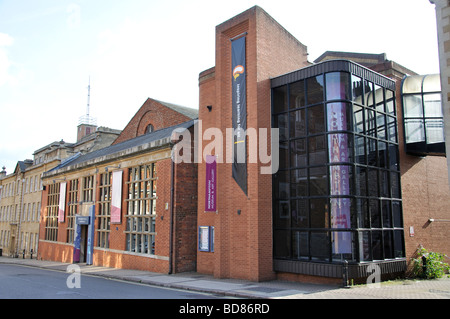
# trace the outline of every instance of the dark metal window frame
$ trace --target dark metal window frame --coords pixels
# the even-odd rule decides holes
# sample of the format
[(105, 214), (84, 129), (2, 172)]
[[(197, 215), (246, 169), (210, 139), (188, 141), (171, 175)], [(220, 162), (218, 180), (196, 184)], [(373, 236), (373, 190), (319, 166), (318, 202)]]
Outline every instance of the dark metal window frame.
[[(424, 83), (426, 79), (426, 76), (423, 76), (421, 83), (421, 92), (405, 93), (403, 91), (403, 84), (407, 77), (406, 75), (402, 80), (401, 100), (402, 104), (403, 120), (404, 131), (403, 134), (405, 149), (407, 153), (414, 155), (425, 155), (429, 154), (440, 155), (445, 155), (446, 149), (445, 142), (433, 143), (428, 143), (426, 123), (427, 123), (427, 119), (442, 120), (444, 123), (444, 115), (438, 117), (434, 117), (426, 116), (425, 103), (425, 95), (441, 94), (441, 91), (428, 91), (424, 92)], [(424, 141), (421, 142), (407, 143), (406, 122), (409, 119), (414, 119), (422, 121), (423, 125), (423, 131)], [(416, 116), (406, 117), (407, 111), (406, 113), (405, 97), (410, 96), (421, 96), (422, 117)]]
[[(306, 157), (306, 166), (291, 167), (289, 163), (285, 169), (280, 162), (280, 173), (288, 172), (289, 193), (291, 189), (291, 183), (290, 172), (297, 169), (307, 169), (323, 166), (327, 167), (327, 184), (329, 189), (329, 168), (333, 165), (349, 165), (353, 170), (352, 184), (356, 190), (356, 168), (376, 169), (377, 175), (387, 174), (388, 185), (392, 184), (390, 180), (392, 173), (400, 176), (398, 145), (398, 132), (395, 124), (395, 139), (391, 139), (388, 125), (393, 119), (397, 124), (395, 93), (395, 82), (370, 70), (350, 61), (342, 60), (332, 60), (315, 65), (272, 79), (271, 82), (272, 90), (286, 85), (286, 110), (275, 113), (274, 104), (274, 94), (272, 94), (272, 128), (276, 122), (276, 117), (281, 114), (285, 114), (287, 138), (281, 142), (287, 142), (288, 150), (287, 162), (290, 162), (291, 142), (304, 138), (306, 151), (308, 148), (308, 138), (324, 135), (325, 139), (326, 164), (317, 166), (310, 165), (308, 153)], [(404, 260), (405, 249), (403, 235), (401, 246), (403, 256), (391, 258), (396, 245), (392, 235), (396, 231), (403, 231), (403, 224), (399, 227), (394, 227), (393, 205), (401, 204), (401, 193), (393, 199), (389, 189), (390, 197), (384, 198), (381, 194), (381, 185), (377, 183), (377, 196), (372, 196), (368, 193), (364, 196), (357, 196), (354, 191), (348, 196), (332, 196), (328, 193), (324, 196), (310, 196), (310, 177), (308, 173), (306, 186), (307, 196), (299, 197), (288, 196), (286, 200), (288, 207), (290, 226), (277, 228), (276, 223), (276, 214), (280, 200), (277, 196), (277, 186), (275, 182), (273, 191), (274, 197), (274, 241), (277, 236), (277, 231), (285, 231), (289, 232), (288, 240), (290, 247), (290, 258), (283, 258), (290, 261), (298, 261), (334, 263), (343, 261), (333, 260), (331, 245), (331, 232), (338, 231), (352, 232), (353, 239), (352, 248), (356, 257), (353, 262), (357, 263), (366, 262), (360, 257), (359, 237), (365, 231), (370, 237), (377, 232), (381, 232), (381, 242), (384, 247), (385, 232), (389, 232), (391, 236), (391, 254), (385, 254), (384, 249), (381, 250), (383, 255), (379, 261), (390, 260)], [(369, 137), (364, 130), (361, 134), (356, 132), (353, 121), (353, 110), (350, 125), (345, 131), (327, 132), (327, 103), (347, 103), (352, 106), (356, 105), (365, 111), (370, 109), (366, 103), (357, 104), (353, 101), (351, 96), (349, 100), (326, 100), (326, 74), (333, 72), (345, 72), (350, 74), (350, 87), (354, 76), (361, 78), (362, 83), (370, 82), (383, 88), (383, 102), (386, 106), (383, 111), (377, 109), (373, 95), (373, 109), (375, 114), (383, 115), (385, 119), (385, 137), (378, 137), (376, 131), (380, 129), (376, 126), (376, 130), (373, 137)], [(322, 198), (327, 200), (329, 206), (331, 198), (349, 198), (354, 201), (352, 209), (356, 209), (356, 202), (373, 200), (378, 201), (378, 215), (381, 223), (379, 227), (360, 228), (359, 213), (352, 212), (351, 219), (351, 228), (345, 229), (331, 229), (330, 213), (326, 222), (329, 228), (311, 228), (311, 213), (308, 201)], [(349, 162), (343, 163), (329, 163), (328, 144), (328, 135), (344, 133), (352, 137), (352, 153)], [(356, 163), (356, 149), (355, 136), (365, 139), (364, 147), (366, 150), (368, 137), (376, 146), (376, 163), (374, 167), (367, 162), (363, 165)], [(328, 237), (328, 256), (323, 260), (315, 260), (311, 255), (311, 246), (310, 233), (320, 231), (326, 233)], [(290, 206), (292, 201), (306, 200), (308, 208), (308, 228), (292, 227)], [(324, 133), (309, 135), (308, 130), (308, 108), (323, 104), (324, 120)], [(306, 85), (307, 78), (323, 75), (323, 101), (315, 104), (307, 104), (307, 89)], [(306, 259), (294, 259), (292, 252), (292, 234), (297, 231), (308, 233), (308, 255)], [(292, 138), (290, 124), (291, 126), (290, 113), (305, 109), (305, 136)], [(299, 107), (291, 109), (290, 96), (290, 85), (304, 80), (304, 87), (305, 103)], [(389, 202), (391, 227), (384, 227), (382, 207), (383, 202)], [(379, 167), (380, 161), (380, 154), (377, 147), (381, 143), (386, 143), (386, 161), (384, 168)], [(389, 145), (393, 146), (396, 152), (397, 164), (393, 169), (389, 165)], [(386, 89), (392, 92), (393, 114), (388, 112), (385, 94)], [(366, 175), (366, 189), (369, 190), (369, 179)], [(368, 205), (366, 213), (370, 216), (368, 221), (372, 222)], [(401, 189), (400, 180), (397, 188)], [(377, 261), (371, 256), (370, 261)], [(364, 157), (369, 154), (365, 150)], [(274, 242), (274, 255), (276, 247)], [(368, 242), (372, 245), (372, 239)], [(369, 247), (371, 253), (373, 247)], [(377, 124), (375, 116), (375, 126)]]

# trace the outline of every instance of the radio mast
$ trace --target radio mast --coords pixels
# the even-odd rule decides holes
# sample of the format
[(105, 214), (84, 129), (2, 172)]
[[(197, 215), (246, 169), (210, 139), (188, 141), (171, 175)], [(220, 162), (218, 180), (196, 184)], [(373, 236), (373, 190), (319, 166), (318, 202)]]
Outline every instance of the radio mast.
[(88, 93), (86, 115), (80, 117), (79, 120), (77, 132), (77, 142), (81, 140), (84, 136), (88, 135), (96, 131), (97, 129), (97, 122), (96, 118), (91, 117), (90, 114), (90, 95), (91, 87), (90, 82), (90, 78), (89, 76)]

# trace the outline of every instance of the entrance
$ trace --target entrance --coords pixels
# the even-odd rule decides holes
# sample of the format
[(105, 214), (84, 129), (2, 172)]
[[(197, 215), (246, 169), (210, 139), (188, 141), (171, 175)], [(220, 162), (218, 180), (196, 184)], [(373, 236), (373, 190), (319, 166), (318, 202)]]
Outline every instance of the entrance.
[(93, 205), (88, 208), (88, 216), (76, 215), (75, 221), (76, 227), (73, 255), (73, 263), (85, 263), (88, 265), (93, 265), (93, 246), (94, 238), (95, 206)]
[(82, 263), (86, 263), (87, 259), (87, 246), (88, 238), (87, 240), (88, 234), (88, 226), (86, 225), (79, 225), (79, 226), (81, 229), (80, 248), (80, 258), (79, 262)]

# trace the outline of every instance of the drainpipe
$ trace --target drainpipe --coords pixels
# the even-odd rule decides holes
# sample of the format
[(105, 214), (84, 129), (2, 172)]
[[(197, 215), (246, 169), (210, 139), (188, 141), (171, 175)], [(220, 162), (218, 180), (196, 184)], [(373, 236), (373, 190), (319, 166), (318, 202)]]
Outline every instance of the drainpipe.
[(173, 245), (174, 223), (174, 183), (175, 163), (173, 158), (173, 154), (172, 153), (171, 160), (171, 191), (170, 202), (170, 228), (169, 247), (170, 251), (169, 252), (169, 270), (168, 274), (172, 274), (173, 272)]
[(23, 210), (24, 208), (24, 195), (25, 179), (22, 179), (22, 189), (21, 200), (20, 204), (21, 210), (18, 217), (17, 238), (16, 236), (16, 239), (17, 243), (16, 247), (16, 251), (15, 255), (17, 256), (18, 259), (18, 252), (20, 248), (20, 246), (22, 242), (22, 237), (20, 233), (21, 227), (21, 217), (24, 212)]

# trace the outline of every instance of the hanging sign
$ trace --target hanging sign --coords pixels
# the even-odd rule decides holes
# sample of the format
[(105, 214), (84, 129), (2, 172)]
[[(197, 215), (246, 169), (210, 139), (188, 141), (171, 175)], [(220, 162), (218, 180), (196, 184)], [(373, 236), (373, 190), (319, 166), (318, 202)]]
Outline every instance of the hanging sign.
[(66, 185), (68, 185), (64, 182), (60, 184), (60, 194), (59, 203), (58, 216), (58, 220), (60, 223), (64, 223), (65, 219), (65, 208), (66, 190)]
[(232, 124), (235, 133), (233, 139), (233, 152), (232, 175), (235, 180), (242, 190), (247, 196), (247, 174), (246, 151), (246, 136), (245, 132), (247, 128), (246, 88), (246, 38), (242, 37), (232, 41)]
[(122, 171), (115, 171), (113, 172), (112, 181), (112, 185), (111, 208), (111, 223), (116, 224), (120, 224), (121, 222), (121, 214), (122, 192)]

